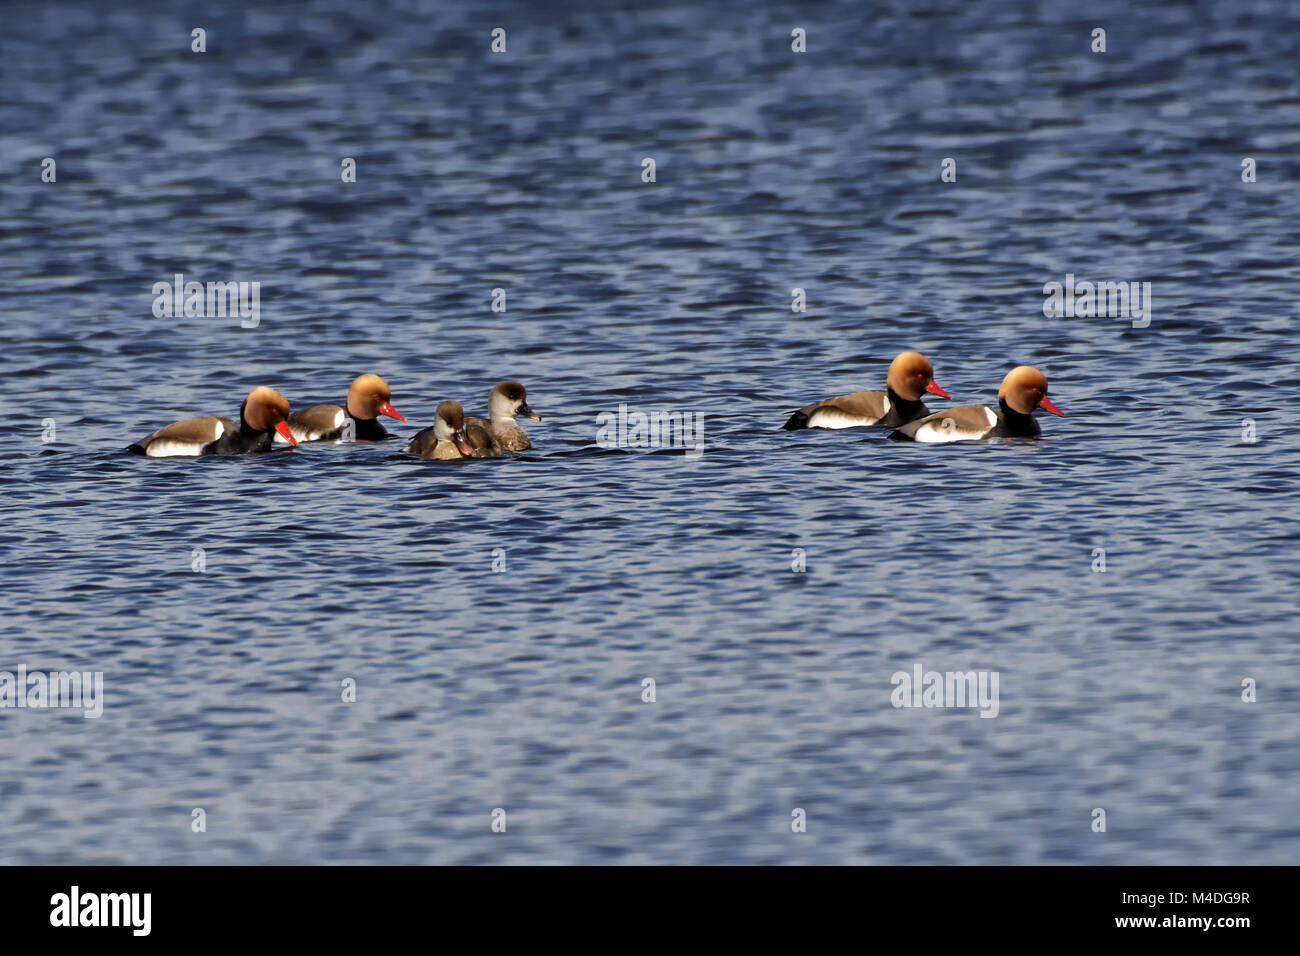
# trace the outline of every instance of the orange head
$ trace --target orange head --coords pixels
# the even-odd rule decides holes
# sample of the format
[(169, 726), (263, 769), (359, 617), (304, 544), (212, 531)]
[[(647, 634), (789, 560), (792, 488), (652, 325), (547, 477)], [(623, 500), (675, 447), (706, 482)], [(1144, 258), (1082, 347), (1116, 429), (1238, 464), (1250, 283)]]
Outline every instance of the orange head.
[(347, 398), (347, 410), (349, 415), (358, 420), (374, 419), (381, 414), (403, 421), (407, 420), (396, 411), (390, 403), (391, 393), (388, 385), (380, 376), (368, 373), (357, 377), (351, 385)]
[(887, 377), (887, 387), (905, 401), (918, 401), (924, 393), (934, 394), (951, 400), (951, 396), (934, 382), (932, 364), (921, 353), (906, 351), (899, 354), (890, 365)]
[(1048, 383), (1044, 374), (1036, 368), (1028, 366), (1018, 366), (1009, 372), (1002, 381), (998, 394), (999, 400), (1018, 413), (1027, 415), (1039, 408), (1064, 418), (1064, 413), (1047, 398)]
[(268, 431), (273, 428), (292, 445), (297, 444), (286, 422), (290, 412), (290, 405), (283, 395), (270, 387), (258, 386), (248, 394), (241, 409), (241, 419), (247, 426), (255, 431)]

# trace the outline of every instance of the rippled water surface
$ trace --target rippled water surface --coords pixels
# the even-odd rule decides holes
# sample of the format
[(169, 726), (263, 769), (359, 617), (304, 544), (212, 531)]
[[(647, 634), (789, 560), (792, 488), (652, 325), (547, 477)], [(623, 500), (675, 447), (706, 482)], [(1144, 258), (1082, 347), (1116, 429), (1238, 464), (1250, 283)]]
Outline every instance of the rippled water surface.
[[(922, 3), (518, 5), (408, 4), (33, 5), (5, 8), (0, 40), (0, 363), (4, 408), (0, 669), (103, 671), (105, 713), (0, 709), (0, 859), (7, 863), (1288, 863), (1300, 850), (1297, 463), (1300, 122), (1300, 14), (1292, 3), (1178, 4)], [(341, 400), (353, 375), (381, 373), (414, 433), (447, 397), (480, 414), (496, 380), (518, 378), (544, 422), (526, 424), (536, 447), (512, 460), (421, 463), (389, 444), (317, 445), (256, 457), (148, 460), (123, 454), (125, 444), (188, 414), (234, 415), (252, 385), (274, 385), (296, 406)], [(1043, 441), (942, 447), (897, 444), (870, 430), (779, 432), (792, 407), (882, 382), (889, 358), (919, 348), (958, 402), (990, 402), (1009, 367), (1038, 365), (1068, 418), (1045, 416)], [(891, 674), (915, 667), (1000, 674), (1000, 713), (891, 707)], [(597, 416), (620, 406), (703, 414), (705, 452), (596, 447)], [(151, 287), (178, 272), (198, 281), (260, 281), (260, 324), (216, 317), (154, 318)], [(1153, 320), (1043, 317), (1044, 282), (1151, 281)], [(189, 51), (193, 27), (207, 28), (207, 54)], [(1107, 53), (1088, 50), (1095, 26), (1108, 29)], [(340, 182), (342, 158), (357, 159), (357, 183)], [(41, 183), (42, 158), (57, 160), (57, 183)], [(957, 182), (939, 181), (943, 158), (957, 160)], [(507, 52), (488, 50), (496, 26), (507, 29)], [(807, 53), (791, 52), (793, 28), (807, 29)]]

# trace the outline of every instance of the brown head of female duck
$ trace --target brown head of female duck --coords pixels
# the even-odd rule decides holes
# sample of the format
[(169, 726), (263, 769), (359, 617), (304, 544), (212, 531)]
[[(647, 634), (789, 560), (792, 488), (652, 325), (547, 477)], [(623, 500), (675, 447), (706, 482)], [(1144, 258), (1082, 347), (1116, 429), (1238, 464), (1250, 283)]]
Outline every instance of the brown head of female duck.
[[(478, 457), (494, 457), (500, 453), (500, 449), (519, 451), (531, 448), (531, 443), (523, 430), (516, 422), (516, 415), (523, 415), (540, 423), (540, 417), (527, 405), (525, 388), (519, 382), (509, 380), (501, 382), (490, 391), (488, 405), (489, 419), (470, 417), (467, 422), (471, 429), (475, 426), (487, 432), (492, 441), (484, 447), (496, 450), (491, 454), (479, 454)], [(471, 433), (472, 442), (479, 451), (480, 444)]]
[(466, 428), (462, 406), (456, 401), (444, 401), (436, 409), (434, 425), (417, 433), (403, 450), (418, 455), (423, 459), (450, 460), (473, 457), (475, 450), (466, 434)]
[(128, 446), (127, 451), (152, 457), (195, 456), (214, 454), (237, 454), (247, 452), (262, 452), (271, 450), (275, 432), (291, 444), (297, 444), (286, 421), (290, 413), (289, 402), (277, 391), (264, 385), (251, 390), (241, 407), (239, 423), (225, 417), (196, 417), (175, 422)]

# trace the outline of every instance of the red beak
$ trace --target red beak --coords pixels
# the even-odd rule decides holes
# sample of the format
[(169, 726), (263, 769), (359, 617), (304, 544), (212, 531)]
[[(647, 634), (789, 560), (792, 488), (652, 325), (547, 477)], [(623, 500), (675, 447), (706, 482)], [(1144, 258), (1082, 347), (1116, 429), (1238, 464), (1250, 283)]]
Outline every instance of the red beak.
[(952, 397), (935, 382), (932, 379), (924, 390), (928, 393), (940, 396), (951, 401)]
[(387, 415), (403, 422), (407, 421), (401, 414), (397, 412), (393, 406), (390, 403), (386, 402), (380, 407), (381, 414)]
[(1066, 414), (1057, 407), (1045, 396), (1039, 403), (1039, 407), (1051, 413), (1064, 418)]
[(453, 433), (453, 439), (461, 453), (467, 456), (472, 456), (474, 450), (468, 441), (463, 431)]
[(286, 421), (281, 421), (275, 425), (276, 431), (292, 446), (297, 446), (298, 442), (294, 437)]

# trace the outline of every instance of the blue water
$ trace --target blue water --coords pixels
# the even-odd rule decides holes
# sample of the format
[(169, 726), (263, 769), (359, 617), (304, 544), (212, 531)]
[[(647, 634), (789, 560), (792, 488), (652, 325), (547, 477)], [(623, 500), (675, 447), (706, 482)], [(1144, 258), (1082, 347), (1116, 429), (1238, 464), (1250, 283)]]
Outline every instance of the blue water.
[[(32, 4), (0, 12), (0, 370), (4, 399), (0, 669), (103, 671), (103, 717), (65, 710), (0, 709), (0, 861), (7, 863), (1290, 863), (1300, 850), (1300, 658), (1297, 654), (1300, 205), (1300, 13), (1293, 3), (973, 3), (961, 0), (873, 3), (808, 4), (396, 4)], [(516, 377), (544, 422), (525, 422), (535, 448), (513, 460), (423, 463), (388, 445), (315, 445), (258, 457), (150, 460), (122, 454), (125, 444), (189, 414), (234, 415), (251, 386), (275, 386), (296, 406), (340, 401), (354, 375), (384, 375), (412, 435), (448, 397), (481, 415), (493, 383)], [(924, 351), (958, 403), (989, 402), (1012, 365), (1041, 367), (1065, 419), (1044, 415), (1042, 441), (939, 447), (895, 443), (870, 430), (779, 432), (791, 408), (882, 382), (889, 358), (905, 347)], [(179, 272), (199, 281), (260, 281), (260, 321), (153, 317), (151, 287)], [(892, 707), (891, 674), (925, 670), (998, 672), (999, 713)], [(705, 451), (597, 447), (598, 416), (619, 407), (703, 414)], [(1044, 317), (1044, 282), (1151, 281), (1152, 319)], [(193, 27), (207, 28), (207, 54), (189, 52)], [(1093, 27), (1108, 29), (1107, 53), (1089, 52)], [(340, 182), (342, 158), (357, 159), (357, 183)], [(507, 52), (488, 51), (495, 26), (507, 29)], [(808, 53), (790, 51), (793, 28), (806, 28)], [(957, 159), (957, 182), (939, 181), (943, 158)]]

